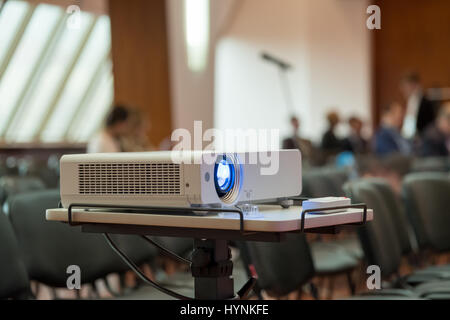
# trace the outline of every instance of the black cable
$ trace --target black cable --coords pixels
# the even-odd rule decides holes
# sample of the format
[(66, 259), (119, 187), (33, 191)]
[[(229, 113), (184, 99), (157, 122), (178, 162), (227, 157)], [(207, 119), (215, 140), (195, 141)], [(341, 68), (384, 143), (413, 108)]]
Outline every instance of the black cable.
[(193, 300), (193, 298), (185, 296), (168, 289), (164, 288), (160, 286), (155, 282), (148, 278), (140, 269), (126, 254), (121, 251), (107, 233), (103, 234), (108, 243), (115, 253), (119, 255), (122, 259), (139, 277), (142, 280), (149, 285), (164, 293), (177, 299), (184, 300)]
[(144, 235), (143, 234), (142, 238), (162, 251), (168, 255), (179, 261), (183, 263), (190, 264), (191, 264), (191, 261), (180, 256), (172, 252), (156, 242), (150, 238)]

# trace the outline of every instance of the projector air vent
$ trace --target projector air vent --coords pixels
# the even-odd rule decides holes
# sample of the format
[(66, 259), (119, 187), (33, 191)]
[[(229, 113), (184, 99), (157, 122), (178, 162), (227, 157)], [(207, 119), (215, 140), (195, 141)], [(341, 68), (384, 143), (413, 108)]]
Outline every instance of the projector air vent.
[(180, 168), (179, 164), (167, 163), (86, 163), (78, 165), (79, 193), (87, 195), (118, 195), (123, 194), (146, 195), (180, 195)]

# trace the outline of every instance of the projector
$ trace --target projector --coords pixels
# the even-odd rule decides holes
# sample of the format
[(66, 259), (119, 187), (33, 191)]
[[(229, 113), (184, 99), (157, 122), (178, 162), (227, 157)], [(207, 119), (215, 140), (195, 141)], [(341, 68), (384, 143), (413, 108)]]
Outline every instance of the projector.
[(195, 207), (224, 207), (244, 203), (291, 197), (300, 195), (302, 189), (301, 166), (301, 153), (297, 150), (279, 150), (268, 152), (221, 153), (204, 151), (180, 151), (158, 152), (84, 154), (74, 155), (64, 155), (60, 162), (60, 179), (61, 203), (66, 208), (73, 204), (93, 205)]

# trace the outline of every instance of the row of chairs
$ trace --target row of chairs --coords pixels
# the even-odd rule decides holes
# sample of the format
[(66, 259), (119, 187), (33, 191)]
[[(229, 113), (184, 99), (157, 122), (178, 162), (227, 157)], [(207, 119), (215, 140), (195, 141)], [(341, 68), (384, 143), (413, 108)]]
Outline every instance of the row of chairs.
[[(59, 200), (59, 192), (55, 190), (44, 190), (45, 186), (39, 179), (30, 177), (1, 177), (3, 183), (0, 188), (3, 192), (2, 202), (5, 202), (9, 217), (19, 242), (19, 246), (31, 279), (54, 287), (64, 287), (67, 276), (64, 271), (68, 264), (79, 264), (83, 271), (82, 283), (90, 283), (112, 272), (123, 272), (127, 269), (106, 246), (102, 236), (81, 234), (79, 231), (62, 224), (50, 223), (45, 222), (44, 213), (46, 208), (55, 207)], [(347, 274), (350, 280), (350, 273), (358, 262), (358, 258), (348, 254), (344, 248), (340, 248), (331, 243), (312, 243), (316, 268), (323, 277), (342, 273)], [(136, 252), (132, 256), (135, 261), (140, 262), (153, 260), (157, 253), (152, 251), (146, 244), (130, 236), (117, 236), (127, 252)], [(342, 170), (324, 169), (322, 176), (334, 178), (332, 185), (336, 190), (340, 190), (342, 185), (347, 179), (348, 171)], [(178, 253), (184, 253), (192, 247), (190, 241), (185, 239), (163, 239), (165, 245), (170, 247)], [(312, 182), (320, 181), (315, 177), (319, 174), (312, 171), (311, 176), (305, 173), (304, 177)], [(89, 262), (92, 255), (99, 256), (95, 263)], [(353, 285), (349, 280), (349, 286), (353, 290)], [(316, 187), (316, 193), (323, 189)], [(309, 182), (303, 181), (307, 187)]]
[[(48, 191), (39, 191), (28, 194), (12, 196), (16, 193), (33, 189), (19, 188), (20, 192), (10, 192), (8, 204), (10, 221), (1, 225), (7, 228), (12, 223), (14, 233), (20, 244), (12, 244), (10, 248), (20, 248), (19, 256), (24, 258), (27, 274), (32, 279), (56, 287), (65, 287), (66, 278), (65, 269), (70, 264), (87, 265), (82, 267), (83, 273), (83, 283), (90, 283), (112, 272), (123, 272), (128, 269), (106, 246), (103, 239), (93, 235), (81, 235), (79, 231), (62, 224), (53, 224), (45, 222), (43, 214), (46, 208), (55, 207), (60, 199), (58, 190)], [(326, 276), (344, 274), (348, 277), (348, 281), (351, 292), (355, 293), (355, 286), (352, 282), (351, 273), (358, 268), (363, 255), (359, 241), (352, 237), (328, 242), (318, 239), (309, 242), (303, 235), (291, 237), (287, 243), (282, 243), (278, 250), (280, 254), (285, 251), (307, 248), (301, 250), (306, 256), (302, 260), (311, 262), (312, 268), (306, 268), (304, 273), (299, 270), (297, 274), (307, 283), (310, 278), (310, 274)], [(429, 247), (429, 242), (434, 243), (434, 248), (442, 248), (442, 234), (438, 236), (425, 228), (420, 219), (413, 220), (419, 215), (412, 215), (408, 221), (404, 215), (391, 213), (397, 211), (401, 212), (401, 207), (390, 189), (379, 188), (379, 192), (393, 220), (402, 254), (416, 253)], [(303, 177), (304, 195), (310, 197), (317, 197), (325, 195), (344, 195), (342, 186), (348, 179), (349, 171), (326, 168), (319, 171), (306, 172)], [(130, 252), (135, 261), (152, 261), (158, 253), (138, 239), (128, 236), (117, 236), (125, 251)], [(176, 239), (167, 239), (166, 246), (181, 254), (189, 250), (191, 246), (190, 240)], [(425, 202), (413, 202), (420, 198), (410, 197), (408, 212), (424, 212)], [(263, 288), (270, 288), (265, 283), (264, 270), (258, 267), (259, 285)], [(406, 177), (405, 182), (405, 194), (411, 194), (408, 188), (418, 188), (415, 183), (407, 183), (411, 178), (414, 182), (414, 177)], [(109, 254), (99, 256), (98, 264), (92, 264), (90, 258), (100, 252)], [(368, 260), (372, 257), (367, 245), (364, 249), (364, 254)], [(283, 289), (274, 289), (279, 294), (298, 282), (292, 281), (291, 285)], [(437, 199), (444, 199), (447, 191), (444, 187), (443, 192)], [(433, 223), (439, 225), (447, 225), (436, 218)], [(257, 259), (253, 251), (249, 250), (252, 261)], [(347, 184), (346, 192), (350, 195), (350, 186), (357, 183)], [(275, 244), (249, 244), (269, 247)], [(283, 288), (283, 280), (277, 283), (278, 287)], [(371, 208), (377, 206), (375, 201), (373, 205), (366, 200)], [(426, 187), (423, 191), (435, 190)], [(412, 226), (408, 230), (409, 220)], [(6, 236), (11, 231), (5, 231)], [(10, 239), (3, 242), (10, 243)]]
[[(446, 175), (431, 173), (419, 173), (406, 176), (403, 186), (403, 196), (407, 211), (402, 210), (401, 203), (387, 183), (380, 179), (362, 179), (346, 183), (344, 190), (355, 202), (365, 202), (369, 207), (374, 209), (374, 219), (365, 226), (358, 228), (358, 234), (367, 264), (380, 266), (384, 290), (370, 291), (355, 298), (362, 299), (450, 299), (450, 265), (426, 266), (430, 259), (430, 252), (435, 253), (449, 252), (450, 246), (450, 236), (447, 231), (450, 226), (449, 208), (450, 204), (450, 178)], [(312, 248), (303, 234), (289, 235), (288, 241), (280, 243), (262, 243), (256, 242), (242, 243), (248, 256), (247, 262), (258, 277), (258, 289), (267, 291), (277, 296), (283, 296), (293, 291), (304, 292), (304, 284), (310, 284), (313, 276), (318, 274)], [(400, 266), (406, 260), (415, 271), (407, 276), (400, 276)]]
[[(377, 291), (375, 295), (437, 299), (450, 299), (450, 265), (427, 266), (432, 259), (433, 254), (449, 252), (450, 248), (450, 236), (447, 231), (450, 226), (449, 208), (450, 204), (450, 176), (434, 173), (420, 173), (407, 176), (404, 180), (402, 191), (402, 196), (406, 205), (404, 211), (397, 201), (388, 184), (376, 179), (368, 179), (354, 182), (345, 186), (347, 193), (355, 201), (361, 201), (366, 203), (374, 209), (376, 219), (358, 231), (363, 245), (368, 263), (379, 266), (384, 280), (388, 281), (387, 289)], [(403, 257), (406, 257), (413, 269), (417, 270), (405, 276), (401, 276), (399, 271), (401, 266)]]
[[(114, 273), (123, 274), (130, 269), (109, 247), (101, 234), (85, 234), (78, 228), (71, 227), (63, 223), (49, 222), (45, 221), (45, 209), (57, 207), (60, 199), (59, 190), (43, 190), (20, 194), (9, 198), (9, 212), (8, 217), (0, 211), (0, 253), (2, 257), (0, 264), (0, 298), (13, 298), (32, 297), (29, 284), (31, 280), (55, 288), (65, 288), (68, 275), (66, 271), (68, 266), (73, 265), (79, 266), (81, 270), (81, 282), (95, 289), (95, 282), (100, 279), (108, 286), (107, 276)], [(139, 265), (146, 263), (153, 264), (161, 252), (138, 237), (130, 235), (114, 235), (113, 239), (130, 258)], [(158, 237), (154, 239), (165, 247), (182, 256), (188, 254), (192, 249), (192, 243), (191, 239)], [(122, 294), (110, 289), (112, 295)]]
[[(329, 298), (333, 292), (333, 282), (339, 276), (345, 276), (350, 293), (355, 293), (356, 287), (353, 277), (354, 272), (359, 266), (363, 257), (363, 253), (355, 234), (347, 233), (345, 237), (328, 241), (321, 236), (290, 235), (287, 241), (280, 244), (251, 242), (247, 243), (242, 242), (238, 243), (244, 262), (248, 265), (247, 272), (253, 276), (256, 268), (259, 279), (255, 291), (261, 297), (262, 290), (266, 290), (277, 296), (282, 296), (293, 290), (293, 286), (297, 289), (305, 283), (310, 283), (309, 288), (313, 296), (317, 298), (321, 297), (319, 290), (310, 281), (312, 277), (316, 276), (320, 279), (328, 279)], [(302, 174), (302, 197), (309, 198), (314, 198), (333, 195), (334, 196), (344, 196), (342, 187), (349, 179), (351, 171), (345, 168), (324, 167), (324, 168), (305, 170)], [(295, 275), (281, 271), (283, 267), (277, 264), (271, 264), (267, 270), (268, 261), (276, 260), (280, 262), (287, 261), (292, 262), (292, 255), (296, 255), (301, 250), (301, 257), (293, 262), (292, 268), (297, 270)], [(283, 279), (276, 278), (282, 274), (287, 278)], [(297, 263), (303, 267), (296, 268)], [(294, 277), (291, 283), (290, 277)], [(303, 292), (299, 289), (298, 293)]]

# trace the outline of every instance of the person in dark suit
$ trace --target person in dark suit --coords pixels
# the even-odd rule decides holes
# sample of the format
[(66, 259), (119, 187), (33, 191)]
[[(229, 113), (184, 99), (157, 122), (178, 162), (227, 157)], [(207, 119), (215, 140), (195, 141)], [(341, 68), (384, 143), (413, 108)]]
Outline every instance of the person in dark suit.
[(297, 116), (292, 116), (290, 120), (291, 125), (293, 130), (292, 136), (283, 140), (282, 145), (283, 149), (297, 149), (301, 151), (302, 155), (302, 162), (311, 162), (313, 157), (314, 157), (313, 152), (314, 154), (314, 148), (310, 140), (305, 139), (300, 137), (300, 131), (299, 133), (300, 125), (300, 121)]
[(367, 140), (363, 137), (362, 133), (363, 123), (361, 119), (357, 117), (353, 116), (347, 121), (350, 127), (350, 133), (347, 138), (344, 139), (345, 149), (352, 152), (356, 154), (365, 154), (368, 150), (368, 145)]
[(420, 152), (419, 154), (424, 157), (446, 157), (450, 156), (450, 103), (445, 103), (440, 109), (437, 117), (434, 123), (428, 126), (424, 133), (421, 143)]
[(343, 141), (336, 136), (335, 130), (340, 121), (339, 115), (333, 111), (327, 114), (328, 128), (324, 134), (322, 138), (321, 147), (323, 150), (329, 154), (336, 154), (344, 150), (344, 145)]
[(400, 130), (403, 118), (403, 113), (402, 106), (397, 103), (391, 103), (383, 110), (381, 126), (375, 134), (374, 141), (374, 151), (377, 156), (385, 156), (393, 154), (401, 154), (406, 155), (410, 153), (411, 149), (409, 142), (401, 135)]
[(416, 73), (407, 73), (402, 79), (400, 86), (400, 88), (407, 102), (407, 107), (402, 129), (402, 133), (405, 138), (410, 139), (414, 138), (416, 136), (421, 136), (429, 125), (433, 123), (436, 115), (435, 111), (436, 107), (434, 103), (425, 97), (421, 84), (420, 76)]

